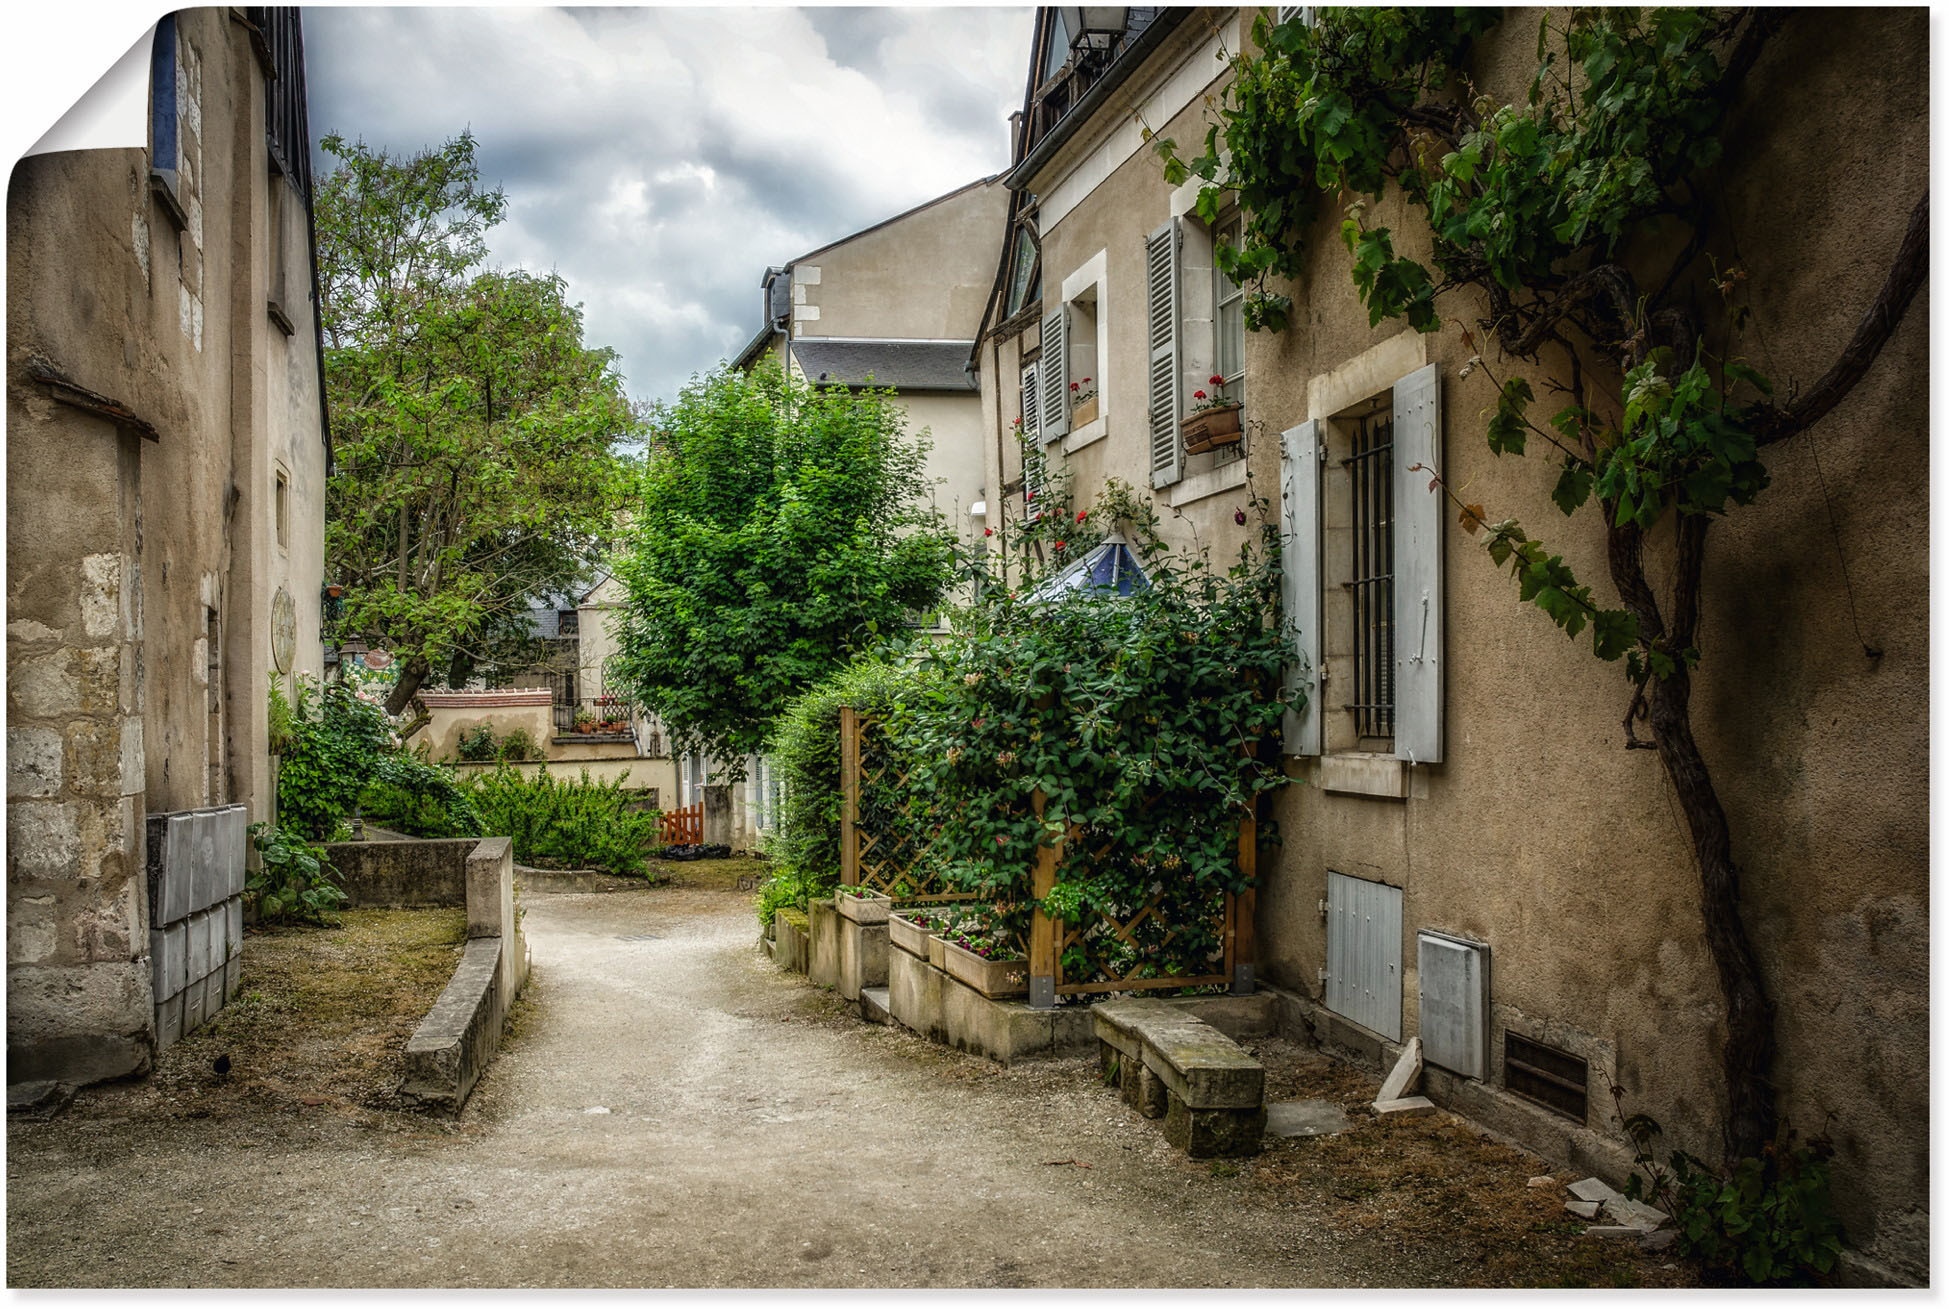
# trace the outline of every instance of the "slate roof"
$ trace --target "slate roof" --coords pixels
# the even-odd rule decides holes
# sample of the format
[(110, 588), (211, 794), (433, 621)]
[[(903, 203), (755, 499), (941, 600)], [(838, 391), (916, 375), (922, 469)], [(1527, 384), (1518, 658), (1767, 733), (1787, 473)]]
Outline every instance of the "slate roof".
[(851, 386), (871, 384), (907, 391), (977, 392), (978, 385), (965, 369), (975, 344), (970, 340), (887, 340), (802, 338), (791, 341), (792, 355), (808, 381)]

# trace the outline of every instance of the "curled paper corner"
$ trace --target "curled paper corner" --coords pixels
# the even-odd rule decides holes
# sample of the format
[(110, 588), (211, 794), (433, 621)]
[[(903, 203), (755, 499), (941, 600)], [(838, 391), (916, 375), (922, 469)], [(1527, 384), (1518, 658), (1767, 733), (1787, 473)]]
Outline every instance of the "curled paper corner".
[(151, 56), (156, 28), (154, 24), (25, 152), (23, 157), (60, 151), (91, 149), (144, 148), (148, 145), (148, 99)]

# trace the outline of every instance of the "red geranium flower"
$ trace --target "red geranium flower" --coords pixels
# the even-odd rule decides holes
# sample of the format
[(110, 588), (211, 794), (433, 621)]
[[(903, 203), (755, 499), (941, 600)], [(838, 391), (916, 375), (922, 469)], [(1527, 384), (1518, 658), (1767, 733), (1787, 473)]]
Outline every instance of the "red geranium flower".
[(984, 528), (984, 537), (992, 537), (993, 533), (993, 528)]
[(1207, 393), (1202, 390), (1194, 391), (1194, 398), (1197, 399), (1202, 400), (1207, 398)]
[(1059, 540), (1054, 543), (1054, 549), (1060, 551), (1064, 549), (1066, 542)]
[(1069, 390), (1076, 391), (1080, 389), (1080, 383), (1076, 382), (1069, 383)]
[(1087, 514), (1086, 510), (1077, 511), (1076, 520), (1079, 523), (1083, 522), (1086, 518)]
[(1208, 380), (1211, 385), (1223, 385), (1224, 379), (1222, 375), (1218, 374), (1212, 374)]

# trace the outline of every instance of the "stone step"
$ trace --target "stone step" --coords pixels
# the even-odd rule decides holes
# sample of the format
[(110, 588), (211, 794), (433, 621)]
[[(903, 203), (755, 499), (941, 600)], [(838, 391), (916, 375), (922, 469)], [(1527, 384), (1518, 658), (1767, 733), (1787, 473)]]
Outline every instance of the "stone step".
[(859, 1004), (862, 1018), (867, 1022), (885, 1025), (890, 1022), (890, 997), (889, 987), (883, 986), (861, 988)]

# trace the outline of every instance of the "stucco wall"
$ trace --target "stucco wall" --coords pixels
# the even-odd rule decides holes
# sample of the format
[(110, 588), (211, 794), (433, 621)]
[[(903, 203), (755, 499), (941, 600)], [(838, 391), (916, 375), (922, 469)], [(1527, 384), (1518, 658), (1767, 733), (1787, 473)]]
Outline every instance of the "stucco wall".
[[(150, 192), (147, 150), (103, 150), (34, 156), (14, 168), (8, 195), (9, 1077), (89, 1080), (144, 1069), (153, 1042), (141, 815), (243, 800), (254, 819), (269, 817), (270, 789), (265, 717), (271, 658), (271, 599), (280, 586), (294, 598), (296, 670), (318, 671), (324, 466), (307, 240), (285, 241), (291, 337), (267, 316), (277, 245), (270, 218), (274, 190), (301, 223), (302, 200), (266, 166), (263, 72), (230, 11), (206, 8), (178, 14), (182, 227)], [(55, 398), (26, 374), (33, 360), (124, 404), (160, 434), (153, 443)], [(287, 471), (285, 544), (275, 541), (275, 467)]]
[(1007, 192), (998, 180), (980, 183), (795, 262), (793, 269), (793, 336), (895, 339), (971, 339), (993, 279), (1007, 204)]
[[(1765, 453), (1773, 486), (1712, 531), (1693, 719), (1731, 820), (1750, 926), (1778, 1014), (1781, 1108), (1802, 1132), (1833, 1130), (1836, 1196), (1855, 1248), (1901, 1278), (1927, 1278), (1927, 289), (1864, 384), (1813, 430)], [(1504, 1030), (1546, 1033), (1620, 1079), (1629, 1110), (1660, 1119), (1672, 1144), (1715, 1157), (1722, 1109), (1723, 1004), (1702, 935), (1697, 866), (1656, 753), (1622, 749), (1625, 680), (1517, 600), (1513, 583), (1451, 519), (1446, 536), (1446, 761), (1416, 768), (1407, 800), (1325, 793), (1313, 761), (1288, 760), (1295, 782), (1273, 804), (1284, 842), (1264, 864), (1259, 927), (1265, 977), (1318, 998), (1326, 945), (1320, 906), (1329, 869), (1403, 889), (1403, 1037), (1417, 1032), (1414, 933), (1439, 928), (1491, 944), (1496, 1086)], [(1843, 21), (1797, 14), (1766, 53), (1725, 133), (1724, 220), (1739, 244), (1713, 253), (1749, 271), (1764, 371), (1805, 384), (1827, 367), (1871, 300), (1927, 179), (1926, 22), (1914, 11), (1857, 11)], [(1084, 498), (1110, 474), (1147, 486), (1140, 370), (1142, 240), (1172, 209), (1156, 158), (1140, 151), (1105, 174), (1044, 233), (1044, 297), (1101, 250), (1108, 272), (1108, 435), (1066, 456)], [(1350, 282), (1333, 212), (1321, 217), (1288, 332), (1247, 336), (1246, 412), (1254, 486), (1276, 493), (1279, 431), (1314, 413), (1313, 383), (1399, 334), (1370, 328)], [(1480, 305), (1444, 304), (1449, 330), (1403, 344), (1440, 368), (1447, 478), (1497, 519), (1512, 515), (1546, 538), (1611, 605), (1601, 526), (1590, 513), (1566, 521), (1548, 499), (1556, 474), (1547, 460), (1492, 457), (1480, 437), (1492, 383), (1458, 375), (1470, 352), (1454, 329), (1483, 316)], [(1518, 100), (1534, 58), (1538, 12), (1517, 10), (1478, 50), (1474, 75), (1487, 92)], [(1165, 531), (1230, 555), (1242, 487), (1190, 505)], [(1425, 245), (1423, 220), (1391, 201), (1367, 212), (1408, 254)], [(1128, 92), (1136, 101), (1204, 36), (1192, 18)], [(1039, 196), (1065, 195), (1060, 178), (1092, 157), (1088, 134), (1028, 184)], [(1185, 143), (1203, 139), (1204, 108), (1198, 102), (1154, 128)], [(991, 351), (990, 387), (1013, 389), (1009, 347)], [(1594, 1070), (1591, 1124), (1609, 1131), (1609, 1096)], [(1863, 639), (1885, 653), (1864, 656), (1840, 569), (1846, 558)], [(1873, 142), (1872, 149), (1836, 152), (1834, 140)], [(1547, 371), (1529, 370), (1536, 393), (1546, 397)], [(1003, 396), (996, 422), (1018, 412)]]

